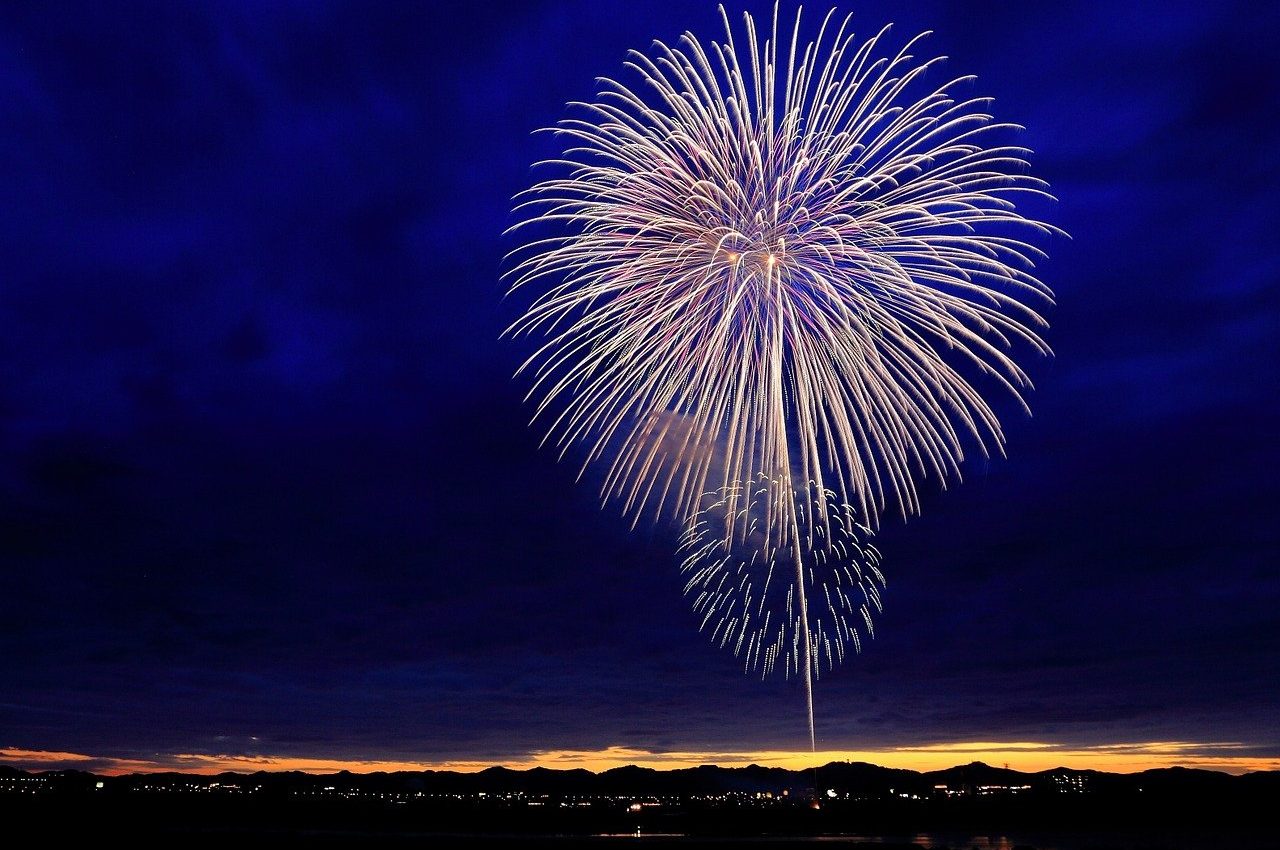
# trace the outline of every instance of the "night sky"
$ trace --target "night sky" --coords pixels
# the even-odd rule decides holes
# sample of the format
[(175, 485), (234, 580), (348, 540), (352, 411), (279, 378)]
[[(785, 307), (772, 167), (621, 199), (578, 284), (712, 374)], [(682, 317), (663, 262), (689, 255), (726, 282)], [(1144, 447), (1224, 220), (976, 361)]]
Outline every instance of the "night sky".
[[(0, 674), (0, 748), (166, 763), (183, 754), (354, 760), (517, 762), (544, 751), (749, 752), (808, 748), (800, 685), (754, 679), (696, 631), (666, 529), (635, 531), (537, 441), (513, 373), (529, 346), (497, 339), (523, 302), (500, 297), (510, 200), (556, 143), (530, 131), (557, 121), (567, 100), (591, 98), (596, 75), (621, 75), (625, 50), (692, 30), (706, 40), (720, 34), (714, 3), (600, 1), (511, 4), (469, 2), (412, 4), (8, 4), (0, 18)], [(944, 74), (976, 73), (999, 118), (1023, 124), (1035, 171), (1061, 200), (1047, 215), (1073, 238), (1052, 240), (1040, 276), (1055, 288), (1050, 360), (1031, 361), (1033, 418), (1004, 403), (1010, 456), (969, 466), (965, 482), (942, 493), (929, 484), (922, 517), (886, 520), (879, 542), (889, 583), (875, 641), (816, 688), (819, 748), (857, 750), (980, 742), (1043, 742), (1065, 748), (1180, 741), (1186, 754), (1280, 760), (1280, 453), (1278, 196), (1280, 185), (1280, 71), (1273, 48), (1279, 17), (1270, 3), (1056, 4), (889, 3), (843, 3), (865, 36), (894, 20), (897, 40), (931, 28), (928, 53), (950, 56)]]

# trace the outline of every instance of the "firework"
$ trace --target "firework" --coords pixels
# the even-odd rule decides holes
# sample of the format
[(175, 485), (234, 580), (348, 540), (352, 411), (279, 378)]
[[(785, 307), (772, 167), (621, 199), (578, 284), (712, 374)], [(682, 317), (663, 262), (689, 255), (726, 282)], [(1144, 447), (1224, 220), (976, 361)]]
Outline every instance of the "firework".
[[(814, 530), (811, 545), (800, 550), (801, 563), (795, 564), (796, 548), (777, 549), (767, 546), (762, 501), (770, 491), (769, 483), (761, 481), (746, 498), (732, 498), (739, 493), (708, 493), (698, 514), (691, 520), (680, 541), (681, 570), (688, 579), (684, 589), (711, 640), (743, 659), (745, 671), (757, 671), (763, 677), (780, 670), (788, 678), (799, 674), (806, 659), (801, 620), (808, 619), (809, 643), (815, 650), (807, 655), (814, 675), (841, 662), (848, 653), (861, 650), (861, 634), (874, 634), (872, 613), (881, 611), (880, 589), (885, 586), (880, 553), (870, 542), (870, 530), (859, 522), (853, 506), (836, 504), (834, 493), (796, 494), (801, 528)], [(802, 613), (794, 581), (800, 574), (810, 603)], [(731, 521), (746, 533), (725, 534)], [(739, 512), (734, 518), (727, 515), (730, 508)]]
[[(553, 128), (571, 143), (551, 175), (517, 197), (521, 223), (556, 222), (562, 232), (531, 240), (516, 251), (508, 274), (513, 290), (538, 283), (539, 294), (509, 332), (547, 336), (523, 369), (534, 374), (530, 394), (548, 438), (563, 449), (582, 443), (587, 463), (606, 463), (604, 495), (632, 511), (648, 503), (683, 520), (692, 515), (703, 492), (732, 490), (761, 476), (777, 483), (770, 534), (794, 532), (793, 479), (814, 481), (874, 527), (885, 508), (916, 512), (918, 479), (958, 477), (967, 447), (1002, 450), (1004, 437), (995, 412), (971, 381), (979, 375), (1021, 400), (1030, 380), (1014, 360), (1017, 350), (1048, 351), (1038, 332), (1051, 293), (1032, 273), (1040, 251), (1025, 239), (1054, 229), (1019, 213), (1012, 200), (1020, 195), (1047, 196), (1043, 182), (1025, 174), (1025, 149), (996, 141), (1014, 126), (995, 122), (985, 110), (989, 100), (954, 94), (970, 77), (926, 87), (924, 77), (940, 60), (916, 61), (917, 36), (891, 56), (877, 57), (886, 31), (858, 45), (848, 23), (827, 15), (812, 42), (801, 42), (797, 15), (786, 51), (779, 54), (778, 17), (764, 40), (749, 15), (737, 37), (725, 16), (725, 41), (704, 45), (688, 33), (675, 48), (656, 43), (652, 57), (633, 51), (627, 64), (642, 85), (602, 80), (599, 96)], [(684, 464), (656, 463), (651, 449), (654, 412), (679, 414), (686, 447), (721, 443), (726, 455), (715, 471), (693, 451)]]
[[(509, 288), (535, 292), (525, 313), (507, 332), (543, 338), (521, 370), (530, 376), (535, 421), (562, 455), (579, 445), (584, 467), (602, 465), (602, 496), (632, 515), (671, 516), (687, 529), (683, 547), (690, 591), (717, 641), (730, 641), (756, 663), (802, 672), (812, 713), (812, 678), (822, 652), (829, 664), (856, 642), (855, 620), (871, 626), (866, 603), (822, 594), (875, 593), (878, 555), (865, 542), (885, 511), (918, 512), (920, 481), (958, 479), (967, 451), (1003, 452), (1004, 433), (985, 392), (998, 387), (1024, 407), (1030, 381), (1016, 360), (1024, 353), (1049, 353), (1040, 335), (1052, 293), (1035, 275), (1039, 239), (1060, 231), (1018, 211), (1015, 199), (1049, 197), (1045, 183), (1027, 174), (1027, 150), (1008, 141), (1018, 128), (990, 116), (988, 98), (966, 96), (970, 77), (925, 83), (942, 59), (916, 59), (921, 35), (888, 52), (886, 28), (864, 42), (855, 38), (849, 20), (828, 12), (811, 39), (802, 38), (800, 13), (779, 38), (779, 15), (763, 33), (748, 14), (736, 32), (723, 8), (724, 39), (705, 44), (687, 32), (676, 45), (629, 53), (630, 84), (602, 78), (598, 96), (549, 129), (567, 141), (563, 155), (543, 164), (555, 172), (516, 197), (517, 231), (530, 234), (509, 260)], [(757, 633), (739, 617), (766, 598), (778, 621)], [(791, 570), (772, 597), (769, 568)], [(809, 597), (815, 593), (824, 612), (809, 623)], [(847, 582), (815, 582), (822, 570)]]
[(822, 666), (832, 668), (849, 653), (861, 651), (861, 632), (874, 636), (872, 610), (881, 611), (880, 589), (885, 586), (879, 551), (870, 542), (871, 530), (859, 522), (852, 506), (836, 504), (834, 493), (817, 491), (813, 482), (792, 494), (799, 534), (783, 548), (773, 546), (766, 531), (777, 482), (760, 479), (745, 487), (705, 494), (699, 512), (690, 520), (680, 541), (681, 571), (688, 578), (684, 589), (711, 640), (743, 659), (745, 671), (758, 671), (763, 678), (780, 669), (788, 678), (799, 673), (804, 681), (810, 743), (816, 749), (812, 688)]

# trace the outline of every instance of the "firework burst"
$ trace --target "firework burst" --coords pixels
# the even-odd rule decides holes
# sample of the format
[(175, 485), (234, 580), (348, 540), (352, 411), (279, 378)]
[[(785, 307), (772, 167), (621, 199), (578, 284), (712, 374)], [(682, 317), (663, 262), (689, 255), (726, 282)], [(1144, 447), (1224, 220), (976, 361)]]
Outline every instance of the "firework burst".
[(887, 509), (906, 515), (919, 511), (919, 481), (957, 479), (967, 450), (1003, 452), (1004, 434), (985, 389), (998, 387), (1022, 404), (1030, 382), (1016, 360), (1023, 352), (1048, 353), (1040, 334), (1052, 293), (1035, 275), (1036, 241), (1057, 229), (1019, 212), (1017, 198), (1049, 198), (1045, 183), (1027, 174), (1026, 149), (1006, 141), (1018, 128), (988, 114), (989, 98), (963, 96), (972, 78), (925, 84), (941, 59), (916, 59), (919, 36), (887, 52), (887, 29), (860, 43), (845, 19), (828, 12), (811, 39), (802, 38), (800, 13), (780, 38), (777, 10), (766, 33), (747, 14), (736, 31), (722, 8), (724, 39), (705, 44), (687, 32), (676, 45), (628, 54), (632, 84), (602, 78), (595, 101), (570, 104), (572, 114), (550, 129), (568, 142), (563, 155), (543, 164), (555, 172), (516, 197), (517, 230), (533, 234), (514, 252), (506, 275), (512, 291), (534, 289), (529, 307), (507, 332), (544, 338), (520, 371), (530, 373), (536, 420), (561, 453), (582, 446), (583, 466), (603, 465), (603, 496), (631, 515), (673, 516), (685, 529), (686, 569), (699, 599), (766, 564), (790, 563), (792, 596), (774, 614), (786, 622), (777, 647), (804, 676), (811, 703), (811, 670), (824, 643), (808, 624), (806, 563), (829, 557), (834, 539), (865, 540)]
[[(604, 494), (631, 511), (648, 502), (687, 520), (702, 494), (764, 477), (778, 482), (771, 533), (785, 537), (794, 521), (792, 476), (853, 505), (872, 527), (886, 506), (917, 510), (917, 479), (957, 477), (968, 443), (985, 454), (1004, 442), (997, 415), (968, 378), (988, 375), (1020, 401), (1030, 382), (1013, 357), (1017, 347), (1048, 351), (1037, 330), (1050, 292), (1032, 273), (1040, 251), (1024, 238), (1054, 229), (1020, 214), (1012, 202), (1019, 194), (1047, 196), (1044, 183), (1026, 174), (1025, 148), (990, 142), (1015, 126), (996, 122), (985, 110), (990, 99), (957, 96), (968, 76), (925, 87), (923, 77), (941, 60), (915, 61), (916, 37), (891, 56), (876, 57), (886, 31), (859, 45), (848, 25), (828, 14), (812, 42), (801, 42), (797, 14), (787, 51), (779, 56), (778, 19), (763, 42), (750, 15), (738, 39), (725, 15), (725, 41), (706, 46), (687, 33), (675, 49), (656, 42), (653, 57), (633, 51), (627, 64), (644, 84), (637, 89), (605, 78), (596, 102), (570, 104), (578, 113), (553, 129), (572, 142), (553, 175), (517, 197), (523, 221), (560, 222), (565, 232), (532, 241), (517, 250), (509, 276), (512, 290), (542, 282), (540, 294), (509, 332), (548, 336), (524, 368), (535, 374), (530, 394), (548, 437), (562, 448), (582, 442), (589, 462), (608, 464)], [(656, 463), (650, 424), (654, 411), (674, 411), (687, 421), (683, 437), (689, 447), (721, 442), (726, 458), (715, 469), (694, 451), (686, 464)]]
[[(820, 494), (812, 489), (795, 497), (801, 529), (814, 531), (812, 539), (804, 548), (772, 549), (766, 544), (764, 504), (771, 490), (769, 482), (759, 481), (751, 494), (707, 493), (703, 507), (688, 526), (680, 541), (681, 570), (687, 579), (684, 590), (712, 641), (743, 659), (745, 671), (758, 671), (762, 677), (779, 670), (788, 678), (800, 674), (806, 658), (802, 621), (808, 620), (809, 663), (816, 678), (822, 667), (833, 668), (850, 652), (860, 652), (862, 635), (874, 635), (872, 613), (881, 611), (880, 590), (885, 586), (880, 553), (870, 542), (870, 530), (860, 523), (852, 506), (836, 504), (834, 492)], [(801, 574), (809, 605), (803, 613), (794, 581)], [(725, 527), (732, 522), (745, 533), (728, 534)], [(798, 550), (802, 563), (793, 563)], [(738, 516), (727, 515), (732, 506)]]

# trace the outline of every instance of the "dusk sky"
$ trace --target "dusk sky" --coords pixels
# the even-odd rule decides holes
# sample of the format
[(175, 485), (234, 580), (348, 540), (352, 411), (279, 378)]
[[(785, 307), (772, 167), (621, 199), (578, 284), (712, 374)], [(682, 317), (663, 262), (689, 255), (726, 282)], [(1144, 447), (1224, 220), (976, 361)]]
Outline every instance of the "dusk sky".
[[(556, 152), (554, 138), (530, 135), (594, 93), (595, 76), (622, 76), (625, 51), (692, 31), (709, 40), (721, 32), (714, 3), (598, 1), (293, 4), (9, 4), (0, 14), (0, 257), (0, 762), (34, 766), (141, 767), (672, 763), (790, 758), (809, 749), (800, 684), (754, 678), (706, 639), (682, 594), (671, 531), (630, 526), (537, 441), (514, 371), (530, 347), (497, 338), (524, 304), (501, 296), (511, 196), (532, 182), (531, 162)], [(893, 20), (896, 43), (925, 29), (949, 76), (974, 73), (1000, 119), (1023, 124), (1034, 168), (1059, 198), (1048, 219), (1072, 235), (1051, 240), (1039, 274), (1058, 294), (1047, 336), (1056, 356), (1030, 363), (1032, 417), (1004, 403), (1009, 457), (969, 465), (964, 482), (943, 491), (927, 483), (921, 517), (886, 519), (878, 539), (888, 583), (874, 641), (816, 686), (817, 748), (890, 764), (965, 763), (973, 752), (1011, 765), (1140, 767), (1168, 763), (1280, 769), (1280, 409), (1276, 373), (1280, 344), (1280, 72), (1274, 42), (1280, 19), (1273, 3), (992, 4), (841, 2), (863, 36)]]

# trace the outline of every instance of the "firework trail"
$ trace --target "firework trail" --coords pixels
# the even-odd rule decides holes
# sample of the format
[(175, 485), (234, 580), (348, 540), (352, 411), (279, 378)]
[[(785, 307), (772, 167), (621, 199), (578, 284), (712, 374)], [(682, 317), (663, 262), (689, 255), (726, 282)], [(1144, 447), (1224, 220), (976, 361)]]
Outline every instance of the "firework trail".
[[(637, 84), (601, 79), (598, 96), (550, 129), (568, 142), (563, 155), (546, 163), (555, 172), (516, 197), (517, 229), (529, 234), (505, 274), (512, 290), (537, 289), (528, 310), (507, 331), (544, 338), (520, 371), (530, 375), (536, 420), (563, 456), (574, 444), (605, 471), (602, 496), (632, 515), (670, 516), (689, 529), (699, 528), (705, 493), (718, 494), (715, 523), (725, 547), (707, 558), (740, 551), (750, 537), (762, 558), (790, 560), (796, 612), (808, 620), (806, 560), (812, 562), (851, 516), (873, 531), (886, 511), (917, 512), (919, 481), (958, 479), (967, 448), (1002, 452), (1004, 432), (981, 388), (998, 387), (1022, 404), (1030, 382), (1015, 358), (1023, 351), (1047, 353), (1040, 312), (1053, 297), (1033, 271), (1042, 253), (1029, 240), (1060, 231), (1017, 211), (1017, 197), (1049, 197), (1045, 183), (1026, 174), (1026, 149), (1001, 141), (1017, 126), (994, 121), (986, 99), (959, 94), (971, 77), (926, 85), (925, 77), (942, 59), (917, 60), (918, 35), (895, 52), (883, 49), (888, 28), (859, 43), (845, 19), (828, 12), (811, 40), (800, 38), (800, 13), (780, 40), (777, 10), (766, 33), (746, 14), (737, 32), (721, 7), (725, 40), (706, 44), (687, 32), (673, 48), (657, 41), (649, 54), (632, 51), (626, 64)], [(810, 696), (817, 644), (802, 624), (799, 668)]]

